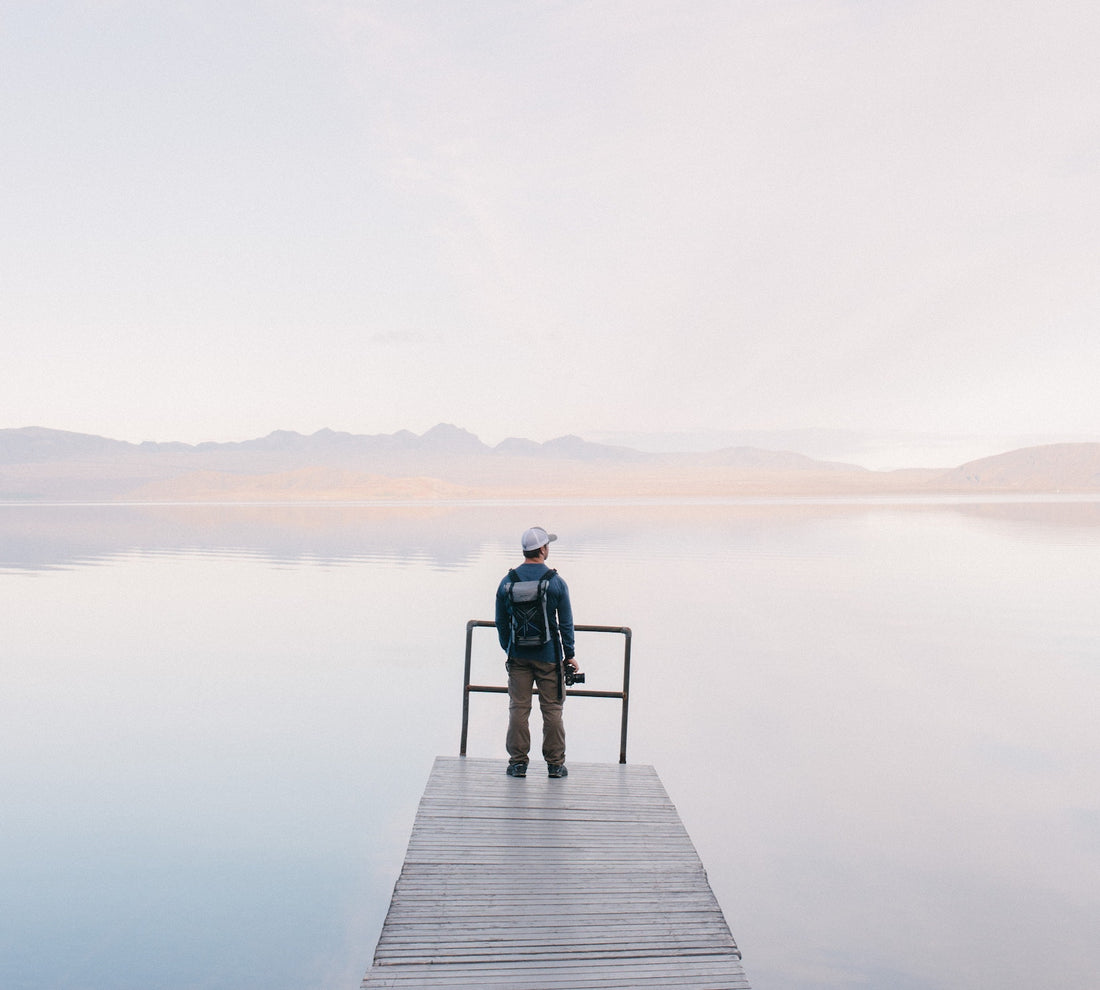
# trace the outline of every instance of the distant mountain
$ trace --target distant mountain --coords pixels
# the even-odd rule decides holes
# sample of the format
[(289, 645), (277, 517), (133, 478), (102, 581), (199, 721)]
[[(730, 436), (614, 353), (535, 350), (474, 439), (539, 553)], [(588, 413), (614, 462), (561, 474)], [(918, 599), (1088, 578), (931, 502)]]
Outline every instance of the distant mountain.
[(568, 435), (542, 443), (537, 452), (539, 456), (560, 458), (571, 460), (619, 462), (630, 461), (635, 462), (652, 459), (650, 455), (624, 447), (590, 442), (574, 435)]
[(959, 464), (1010, 450), (1060, 443), (1092, 441), (1097, 438), (1091, 435), (1007, 434), (949, 434), (881, 429), (863, 430), (807, 428), (803, 429), (742, 430), (714, 429), (689, 432), (586, 432), (586, 438), (601, 443), (624, 445), (640, 451), (702, 453), (733, 448), (748, 447), (765, 450), (796, 452), (820, 461), (849, 462), (880, 471), (911, 467), (935, 468), (946, 471)]
[(279, 429), (261, 438), (232, 442), (206, 442), (194, 445), (176, 442), (146, 442), (135, 444), (96, 436), (40, 428), (0, 429), (0, 465), (93, 458), (140, 459), (155, 455), (187, 455), (199, 460), (229, 455), (246, 464), (248, 454), (294, 462), (328, 461), (334, 458), (437, 455), (454, 456), (523, 456), (591, 460), (618, 460), (643, 459), (652, 456), (620, 447), (591, 443), (575, 436), (565, 436), (542, 443), (516, 438), (506, 440), (493, 449), (475, 435), (451, 424), (438, 424), (420, 436), (405, 430), (393, 434), (359, 435), (323, 429), (309, 435)]
[(941, 476), (937, 481), (946, 487), (992, 491), (1047, 492), (1073, 492), (1100, 491), (1100, 443), (1066, 443), (1024, 448), (968, 462)]
[(23, 463), (68, 459), (73, 457), (118, 455), (133, 446), (122, 441), (112, 440), (97, 436), (37, 427), (0, 430), (0, 464)]
[(852, 464), (820, 460), (789, 451), (740, 446), (703, 453), (655, 453), (565, 436), (542, 443), (512, 437), (491, 448), (470, 432), (450, 424), (439, 424), (420, 436), (407, 431), (378, 435), (359, 435), (325, 429), (310, 435), (281, 430), (253, 440), (222, 443), (133, 443), (39, 427), (0, 430), (0, 500), (45, 501), (142, 500), (146, 501), (465, 498), (783, 495), (794, 496), (980, 490), (1039, 491), (1100, 491), (1100, 444), (1062, 444), (1021, 450), (968, 463), (953, 471), (932, 470), (874, 471)]

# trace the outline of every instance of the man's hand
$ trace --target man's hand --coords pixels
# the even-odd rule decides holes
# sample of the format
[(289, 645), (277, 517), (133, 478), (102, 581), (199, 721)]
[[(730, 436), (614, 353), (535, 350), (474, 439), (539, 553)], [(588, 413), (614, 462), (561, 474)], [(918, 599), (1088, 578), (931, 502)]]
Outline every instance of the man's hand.
[(572, 668), (574, 674), (583, 672), (579, 665), (575, 657), (571, 658), (565, 659), (565, 664)]

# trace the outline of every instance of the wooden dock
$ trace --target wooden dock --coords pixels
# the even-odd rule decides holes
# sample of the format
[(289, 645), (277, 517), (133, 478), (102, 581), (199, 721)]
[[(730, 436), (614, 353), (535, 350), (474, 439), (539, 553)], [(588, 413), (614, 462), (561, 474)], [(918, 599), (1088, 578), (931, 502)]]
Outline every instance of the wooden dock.
[(690, 839), (652, 766), (601, 764), (570, 764), (570, 777), (550, 780), (541, 762), (532, 762), (527, 779), (508, 778), (503, 760), (437, 757), (418, 811), (405, 860), (364, 988), (509, 988), (513, 990), (663, 990), (748, 988), (739, 952)]

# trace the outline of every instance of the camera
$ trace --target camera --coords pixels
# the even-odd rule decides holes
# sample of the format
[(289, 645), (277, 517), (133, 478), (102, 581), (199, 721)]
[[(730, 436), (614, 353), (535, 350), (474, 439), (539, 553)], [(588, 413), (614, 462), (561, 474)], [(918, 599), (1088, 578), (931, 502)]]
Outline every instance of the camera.
[(581, 672), (577, 672), (575, 667), (567, 659), (564, 663), (564, 677), (566, 686), (571, 686), (577, 683), (585, 684), (585, 673)]

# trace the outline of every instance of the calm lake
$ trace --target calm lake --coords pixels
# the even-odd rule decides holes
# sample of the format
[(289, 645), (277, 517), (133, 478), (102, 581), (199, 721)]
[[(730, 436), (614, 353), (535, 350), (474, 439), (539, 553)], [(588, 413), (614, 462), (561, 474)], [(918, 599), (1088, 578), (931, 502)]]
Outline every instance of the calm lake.
[[(519, 533), (536, 523), (560, 534), (549, 561), (569, 581), (577, 622), (633, 627), (629, 762), (654, 764), (700, 853), (756, 990), (1094, 987), (1100, 913), (1100, 639), (1100, 500), (1020, 501), (770, 501), (412, 506), (0, 506), (0, 665), (0, 985), (9, 990), (354, 990), (368, 967), (433, 757), (458, 754), (465, 621), (491, 617), (495, 583), (518, 559)], [(578, 697), (566, 706), (570, 763), (618, 759), (618, 703)], [(621, 686), (621, 639), (580, 633), (577, 646), (591, 689)], [(475, 694), (469, 755), (504, 757), (505, 698)], [(491, 630), (477, 630), (474, 680), (503, 682), (503, 664)]]

